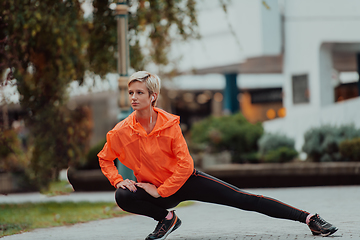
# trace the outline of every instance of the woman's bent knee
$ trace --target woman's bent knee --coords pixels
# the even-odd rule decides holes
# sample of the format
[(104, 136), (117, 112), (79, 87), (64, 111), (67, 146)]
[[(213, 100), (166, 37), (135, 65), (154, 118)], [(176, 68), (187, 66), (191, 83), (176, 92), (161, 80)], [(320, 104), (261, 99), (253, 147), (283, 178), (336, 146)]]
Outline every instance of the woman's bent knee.
[(127, 206), (132, 203), (134, 199), (133, 198), (133, 194), (129, 191), (131, 190), (125, 189), (120, 188), (116, 190), (115, 197), (116, 202), (118, 206), (124, 210), (127, 209)]

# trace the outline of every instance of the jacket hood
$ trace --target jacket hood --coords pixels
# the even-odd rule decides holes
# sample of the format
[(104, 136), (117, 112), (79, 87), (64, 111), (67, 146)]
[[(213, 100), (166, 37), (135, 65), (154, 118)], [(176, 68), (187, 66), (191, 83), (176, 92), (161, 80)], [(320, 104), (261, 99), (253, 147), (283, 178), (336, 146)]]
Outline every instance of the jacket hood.
[[(149, 136), (155, 134), (160, 131), (180, 123), (180, 117), (176, 115), (171, 114), (159, 108), (154, 107), (154, 111), (158, 113), (156, 125), (152, 131), (149, 135)], [(125, 124), (129, 126), (132, 130), (142, 135), (147, 135), (147, 134), (141, 124), (136, 121), (136, 113), (134, 112), (132, 113), (131, 113), (127, 119), (125, 119), (126, 123)]]

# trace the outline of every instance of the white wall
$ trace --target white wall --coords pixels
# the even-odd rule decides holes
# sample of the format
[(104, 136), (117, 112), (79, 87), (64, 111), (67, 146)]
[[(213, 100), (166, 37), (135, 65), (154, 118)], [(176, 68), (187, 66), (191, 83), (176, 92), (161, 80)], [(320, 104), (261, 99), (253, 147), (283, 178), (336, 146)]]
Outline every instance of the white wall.
[(326, 96), (329, 92), (329, 88), (326, 81), (331, 81), (323, 71), (326, 71), (324, 55), (328, 55), (327, 51), (331, 51), (331, 45), (320, 47), (325, 43), (352, 43), (360, 41), (360, 31), (358, 31), (360, 24), (360, 1), (354, 0), (347, 0), (345, 5), (343, 0), (287, 0), (285, 3), (285, 61), (284, 72), (287, 83), (285, 87), (285, 103), (290, 115), (293, 110), (298, 110), (302, 106), (294, 106), (292, 102), (292, 95), (290, 82), (292, 74), (304, 73), (308, 73), (310, 82), (310, 106), (306, 106), (316, 109), (329, 103), (331, 96)]
[(335, 20), (339, 18), (358, 18), (360, 13), (360, 6), (358, 0), (285, 0), (285, 12), (287, 18), (291, 17), (292, 19), (301, 18), (305, 17), (315, 19), (322, 21), (331, 20)]
[(194, 69), (208, 68), (215, 66), (224, 66), (234, 64), (239, 64), (249, 57), (268, 55), (277, 55), (281, 53), (281, 20), (279, 11), (278, 0), (242, 0), (224, 1), (228, 3), (226, 14), (217, 0), (204, 0), (198, 2), (198, 18), (199, 30), (202, 38), (198, 40), (192, 40), (186, 43), (182, 41), (173, 45), (170, 58), (175, 59), (182, 57), (177, 66), (180, 71), (190, 71)]
[[(334, 104), (333, 82), (331, 77), (332, 67), (332, 63), (331, 54), (336, 44), (340, 43), (344, 45), (355, 46), (360, 42), (360, 31), (358, 31), (360, 24), (360, 1), (356, 0), (285, 0), (285, 39), (284, 80), (284, 104), (287, 110), (287, 116), (283, 119), (279, 119), (264, 123), (265, 131), (280, 131), (291, 137), (295, 137), (297, 150), (300, 150), (303, 143), (303, 136), (305, 131), (312, 127), (329, 123), (339, 125), (347, 123), (353, 123), (360, 128), (360, 115), (358, 109), (360, 109), (360, 100), (358, 99)], [(294, 104), (292, 96), (292, 84), (291, 80), (292, 76), (299, 74), (309, 74), (310, 103)]]

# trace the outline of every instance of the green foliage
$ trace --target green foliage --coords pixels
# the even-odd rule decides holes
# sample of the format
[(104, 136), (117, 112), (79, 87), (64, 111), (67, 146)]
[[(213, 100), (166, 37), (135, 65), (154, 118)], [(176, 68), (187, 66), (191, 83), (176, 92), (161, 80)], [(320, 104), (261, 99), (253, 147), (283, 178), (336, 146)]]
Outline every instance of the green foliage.
[(352, 161), (360, 161), (360, 138), (356, 138), (349, 140), (345, 140), (341, 142), (339, 146), (339, 150), (342, 156), (343, 157), (347, 160)]
[[(0, 134), (0, 159), (2, 160), (8, 157), (10, 154), (18, 152), (18, 150), (20, 147), (20, 143), (17, 137), (17, 135), (15, 131), (11, 129), (7, 130), (3, 129), (1, 129)], [(1, 170), (1, 166), (0, 168)]]
[[(12, 129), (0, 129), (0, 172), (22, 173), (26, 172), (29, 165), (29, 161), (28, 152), (22, 150), (20, 141), (18, 137), (16, 132)], [(23, 178), (27, 180), (25, 175)]]
[(63, 195), (67, 195), (73, 192), (74, 191), (71, 185), (68, 181), (54, 181), (56, 182), (51, 182), (48, 189), (45, 191), (41, 191), (41, 193), (49, 197), (54, 196)]
[(57, 178), (60, 170), (67, 167), (69, 163), (78, 161), (86, 150), (90, 130), (87, 121), (88, 115), (85, 109), (77, 109), (73, 111), (66, 108), (66, 90), (69, 84), (75, 79), (82, 80), (85, 69), (85, 46), (83, 13), (78, 0), (68, 0), (57, 2), (48, 0), (36, 1), (29, 0), (19, 1), (1, 1), (0, 8), (6, 28), (1, 28), (1, 36), (6, 36), (4, 43), (4, 56), (0, 71), (10, 67), (12, 76), (17, 82), (18, 90), (21, 96), (20, 101), (22, 108), (27, 111), (26, 124), (29, 128), (34, 142), (33, 154), (31, 158), (31, 177), (35, 179), (39, 187), (45, 187), (53, 180)]
[(316, 127), (317, 128), (312, 128), (305, 133), (304, 138), (305, 141), (302, 149), (307, 154), (309, 159), (316, 162), (337, 161), (344, 160), (341, 155), (339, 151), (339, 146), (342, 141), (355, 138), (360, 137), (360, 129), (356, 129), (354, 125), (344, 125), (339, 127), (327, 125)]
[[(153, 63), (158, 66), (165, 66), (169, 64), (168, 53), (173, 42), (179, 40), (179, 36), (182, 40), (199, 37), (197, 31), (196, 4), (196, 0), (181, 0), (177, 1), (169, 0), (143, 0), (139, 1), (129, 1), (129, 7), (132, 8), (136, 5), (136, 12), (129, 12), (128, 19), (129, 25), (128, 34), (130, 46), (130, 65), (135, 71), (144, 70), (149, 63)], [(88, 28), (90, 35), (88, 52), (89, 54), (90, 70), (102, 75), (107, 73), (116, 71), (116, 60), (113, 55), (117, 52), (117, 25), (116, 20), (109, 7), (115, 0), (106, 1), (102, 0), (93, 0), (94, 13), (93, 17), (90, 21)], [(140, 38), (148, 39), (146, 46), (140, 43)]]
[(193, 124), (191, 131), (191, 138), (193, 143), (198, 144), (204, 144), (210, 147), (212, 151), (217, 152), (228, 150), (230, 151), (234, 162), (246, 162), (249, 155), (253, 161), (253, 155), (252, 153), (257, 152), (257, 142), (263, 133), (263, 129), (261, 124), (250, 124), (241, 113), (238, 113), (233, 115), (220, 117), (215, 117), (211, 116), (197, 123)]
[[(181, 0), (177, 1), (169, 0), (143, 0), (138, 2), (137, 12), (129, 15), (130, 53), (139, 53), (140, 44), (139, 43), (142, 33), (147, 32), (147, 36), (150, 41), (147, 50), (150, 53), (145, 55), (140, 54), (134, 57), (131, 54), (131, 66), (136, 70), (140, 70), (150, 62), (154, 63), (159, 66), (165, 66), (169, 63), (168, 54), (172, 42), (178, 40), (179, 37), (185, 40), (189, 38), (198, 37), (197, 31), (196, 4), (196, 0)], [(136, 1), (130, 1), (130, 8)], [(174, 29), (176, 34), (173, 34)]]
[(242, 162), (251, 163), (260, 163), (260, 157), (258, 152), (251, 152), (249, 153), (241, 154), (234, 158), (233, 157), (233, 162), (236, 163), (244, 163)]
[(262, 135), (258, 142), (259, 150), (259, 151), (262, 156), (266, 155), (269, 151), (275, 150), (281, 147), (286, 147), (292, 149), (294, 149), (295, 141), (292, 139), (286, 136), (281, 134), (267, 133), (263, 135)]
[(104, 146), (106, 142), (106, 139), (99, 141), (97, 144), (92, 147), (91, 147), (86, 156), (86, 161), (83, 163), (76, 166), (77, 169), (100, 169), (99, 162), (97, 155), (102, 149)]
[(267, 133), (262, 135), (258, 142), (260, 158), (265, 162), (288, 162), (294, 159), (298, 154), (294, 147), (295, 143), (294, 140), (282, 134)]
[(264, 162), (273, 163), (282, 163), (289, 162), (299, 155), (298, 154), (298, 153), (294, 148), (284, 147), (285, 146), (277, 148), (274, 150), (272, 150), (268, 151), (264, 157)]
[(15, 130), (11, 129), (0, 129), (0, 173), (2, 172), (11, 173), (14, 178), (15, 185), (22, 189), (26, 189), (28, 191), (32, 191), (37, 190), (35, 186), (33, 186), (33, 182), (30, 178), (29, 170), (31, 149), (24, 151), (21, 147), (21, 143), (19, 139)]
[[(85, 107), (80, 107), (73, 111), (71, 111), (63, 108), (64, 112), (60, 112), (62, 118), (58, 119), (58, 127), (44, 125), (53, 123), (50, 121), (43, 121), (42, 127), (48, 127), (52, 129), (51, 133), (47, 132), (40, 136), (35, 136), (35, 140), (36, 144), (33, 153), (33, 157), (31, 163), (31, 167), (40, 186), (47, 186), (47, 183), (57, 179), (60, 170), (66, 168), (70, 165), (82, 161), (84, 157), (84, 152), (87, 152), (91, 126), (90, 122), (87, 120), (91, 117), (89, 109)], [(53, 138), (51, 135), (57, 136)]]
[(89, 70), (103, 76), (110, 72), (116, 72), (117, 63), (117, 59), (114, 57), (117, 52), (117, 23), (114, 15), (109, 7), (110, 3), (115, 1), (93, 0), (93, 6), (94, 10), (92, 19), (88, 19), (88, 26), (87, 24), (89, 35), (89, 44), (88, 48)]

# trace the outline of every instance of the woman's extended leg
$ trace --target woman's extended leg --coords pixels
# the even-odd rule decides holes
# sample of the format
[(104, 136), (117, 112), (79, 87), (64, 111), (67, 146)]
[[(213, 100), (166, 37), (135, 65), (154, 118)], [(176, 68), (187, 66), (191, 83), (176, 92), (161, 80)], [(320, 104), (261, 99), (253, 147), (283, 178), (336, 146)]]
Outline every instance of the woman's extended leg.
[(332, 234), (338, 230), (336, 227), (322, 219), (318, 214), (312, 215), (305, 211), (300, 210), (275, 199), (245, 192), (232, 185), (218, 179), (214, 177), (196, 170), (193, 174), (179, 191), (173, 195), (178, 195), (185, 200), (196, 200), (200, 201), (220, 204), (235, 207), (244, 210), (255, 211), (273, 217), (298, 221), (307, 224), (314, 235), (318, 235), (327, 236)]
[(257, 195), (245, 192), (234, 186), (202, 172), (196, 171), (179, 191), (174, 195), (180, 195), (182, 199), (189, 200), (196, 200), (200, 201), (220, 204), (235, 207), (239, 209), (258, 212), (273, 217), (293, 220), (305, 223), (306, 222), (306, 218), (309, 214), (308, 212), (300, 210), (275, 199), (267, 197), (261, 195)]
[(174, 207), (183, 201), (190, 200), (194, 200), (225, 205), (235, 207), (239, 209), (258, 212), (273, 217), (293, 220), (305, 223), (309, 213), (298, 209), (274, 199), (260, 195), (256, 195), (243, 191), (236, 187), (207, 174), (195, 170), (193, 174), (177, 193), (167, 198), (154, 198), (140, 188), (134, 193), (126, 189), (118, 189), (116, 192), (116, 201), (120, 208), (126, 211), (151, 217), (158, 221), (164, 218), (168, 213), (167, 209)]
[[(293, 220), (308, 224), (313, 234), (327, 236), (337, 231), (337, 228), (321, 218), (316, 214), (311, 217), (308, 212), (300, 210), (275, 199), (245, 192), (234, 186), (202, 172), (195, 170), (193, 175), (187, 181), (174, 195), (166, 198), (155, 198), (150, 195), (140, 188), (134, 193), (126, 189), (118, 189), (116, 192), (116, 201), (120, 208), (126, 211), (151, 217), (160, 222), (153, 233), (149, 235), (147, 239), (158, 239), (152, 237), (154, 233), (160, 233), (159, 229), (164, 226), (168, 229), (167, 234), (171, 233), (170, 223), (164, 222), (165, 216), (169, 213), (167, 209), (177, 206), (180, 202), (188, 200), (194, 200), (225, 205), (235, 207), (239, 209), (258, 212), (272, 217)], [(180, 222), (177, 227), (182, 223), (175, 215), (175, 219), (171, 224), (176, 223), (176, 220)]]

